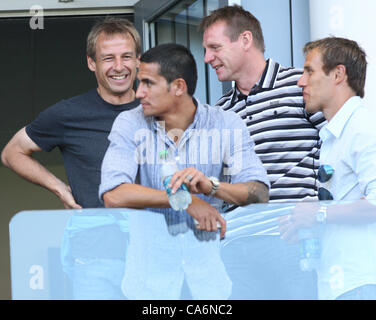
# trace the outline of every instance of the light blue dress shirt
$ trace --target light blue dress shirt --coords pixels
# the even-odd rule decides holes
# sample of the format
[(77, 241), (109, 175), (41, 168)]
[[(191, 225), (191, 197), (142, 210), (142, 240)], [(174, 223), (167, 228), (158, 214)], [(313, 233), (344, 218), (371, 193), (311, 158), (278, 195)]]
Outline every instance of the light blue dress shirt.
[[(236, 113), (223, 111), (219, 108), (198, 103), (193, 123), (183, 133), (177, 145), (167, 134), (163, 124), (152, 117), (144, 117), (142, 106), (120, 114), (115, 121), (109, 137), (110, 143), (102, 164), (102, 178), (99, 192), (100, 198), (106, 192), (124, 183), (137, 183), (157, 189), (163, 190), (160, 172), (159, 150), (169, 149), (179, 160), (178, 164), (181, 169), (193, 166), (208, 176), (215, 176), (221, 181), (236, 183), (258, 180), (270, 186), (265, 170), (254, 151), (254, 144), (241, 118)], [(126, 269), (123, 284), (123, 292), (130, 299), (177, 299), (185, 276), (193, 297), (197, 299), (226, 299), (231, 291), (231, 283), (219, 254), (219, 233), (201, 231), (196, 229), (191, 216), (186, 211), (178, 212), (170, 209), (146, 209), (130, 216), (130, 243), (126, 261)], [(223, 201), (217, 198), (197, 195), (219, 209)]]
[[(368, 200), (376, 199), (376, 116), (374, 112), (363, 105), (363, 100), (356, 96), (349, 99), (341, 108), (330, 121), (320, 132), (322, 143), (320, 157), (320, 164), (330, 164), (335, 170), (331, 180), (321, 185), (331, 192), (335, 200), (357, 200), (365, 196)], [(361, 224), (357, 225), (343, 224), (328, 224), (325, 229), (322, 240), (322, 262), (318, 271), (319, 281), (319, 299), (334, 299), (343, 293), (365, 284), (376, 284), (376, 224)]]

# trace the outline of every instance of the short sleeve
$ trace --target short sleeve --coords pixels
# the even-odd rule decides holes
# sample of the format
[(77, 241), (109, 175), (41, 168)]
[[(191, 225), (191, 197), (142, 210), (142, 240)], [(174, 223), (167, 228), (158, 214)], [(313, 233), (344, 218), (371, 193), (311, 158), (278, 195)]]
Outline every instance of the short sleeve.
[(26, 132), (30, 138), (32, 140), (44, 151), (51, 151), (55, 147), (64, 144), (64, 135), (63, 130), (64, 126), (63, 122), (65, 105), (64, 100), (54, 105), (41, 112), (33, 122), (26, 126)]

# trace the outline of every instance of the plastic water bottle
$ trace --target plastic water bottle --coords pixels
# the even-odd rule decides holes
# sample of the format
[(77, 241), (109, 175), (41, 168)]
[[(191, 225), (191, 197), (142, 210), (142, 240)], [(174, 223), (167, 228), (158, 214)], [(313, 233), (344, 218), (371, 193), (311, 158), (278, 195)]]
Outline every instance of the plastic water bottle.
[(173, 174), (179, 170), (175, 158), (169, 155), (167, 150), (165, 150), (160, 152), (159, 156), (161, 160), (161, 178), (166, 191), (169, 198), (169, 202), (173, 210), (177, 211), (186, 210), (191, 203), (192, 199), (191, 195), (186, 185), (182, 184), (177, 191), (173, 195), (171, 192), (171, 188), (168, 187), (170, 181)]
[(299, 229), (300, 247), (300, 269), (303, 271), (311, 271), (316, 270), (319, 264), (321, 255), (321, 246), (320, 239), (318, 235), (318, 231), (315, 229)]

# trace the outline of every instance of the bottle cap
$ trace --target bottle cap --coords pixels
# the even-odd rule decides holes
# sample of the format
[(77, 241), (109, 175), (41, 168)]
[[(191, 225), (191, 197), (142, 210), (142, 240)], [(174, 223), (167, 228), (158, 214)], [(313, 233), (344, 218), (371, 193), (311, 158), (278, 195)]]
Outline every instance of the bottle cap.
[(167, 159), (168, 157), (168, 150), (163, 150), (159, 152), (159, 155), (160, 159)]

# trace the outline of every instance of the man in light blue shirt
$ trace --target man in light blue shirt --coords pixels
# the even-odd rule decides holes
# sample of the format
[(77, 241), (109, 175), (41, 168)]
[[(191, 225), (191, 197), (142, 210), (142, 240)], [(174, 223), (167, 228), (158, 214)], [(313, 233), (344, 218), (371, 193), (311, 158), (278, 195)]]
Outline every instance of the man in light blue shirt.
[[(165, 44), (151, 49), (142, 55), (138, 76), (140, 82), (136, 95), (141, 101), (141, 106), (117, 117), (109, 136), (110, 144), (102, 165), (102, 178), (99, 193), (107, 207), (147, 208), (149, 212), (145, 211), (132, 215), (130, 219), (130, 244), (127, 256), (123, 291), (127, 297), (137, 299), (178, 299), (184, 275), (193, 297), (201, 299), (223, 299), (229, 297), (231, 285), (219, 255), (219, 238), (216, 233), (218, 223), (223, 237), (226, 230), (226, 223), (219, 211), (224, 202), (240, 205), (245, 205), (255, 202), (267, 202), (269, 183), (266, 172), (254, 151), (254, 145), (241, 118), (237, 114), (201, 104), (193, 98), (197, 79), (196, 63), (189, 50), (179, 44)], [(192, 202), (186, 211), (178, 212), (171, 209), (160, 175), (159, 151), (167, 149), (178, 159), (179, 171), (174, 174), (170, 182), (173, 193), (184, 182), (192, 194)], [(196, 227), (193, 218), (199, 223)]]
[(321, 263), (317, 268), (319, 299), (376, 299), (376, 207), (370, 202), (376, 199), (376, 138), (375, 123), (376, 117), (373, 111), (364, 106), (363, 101), (367, 62), (365, 53), (356, 42), (342, 38), (330, 37), (306, 44), (304, 50), (306, 57), (304, 73), (297, 84), (303, 88), (303, 94), (308, 112), (322, 111), (328, 123), (320, 132), (322, 143), (320, 157), (320, 166), (318, 178), (321, 183), (319, 194), (319, 200), (348, 200), (352, 203), (331, 204), (327, 207), (324, 203), (304, 203), (297, 205), (294, 215), (281, 220), (281, 236), (290, 241), (296, 237), (296, 230), (319, 225), (325, 226), (321, 239), (322, 245)]

